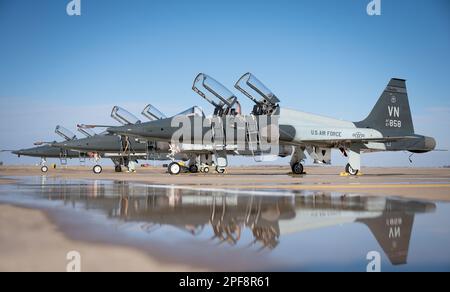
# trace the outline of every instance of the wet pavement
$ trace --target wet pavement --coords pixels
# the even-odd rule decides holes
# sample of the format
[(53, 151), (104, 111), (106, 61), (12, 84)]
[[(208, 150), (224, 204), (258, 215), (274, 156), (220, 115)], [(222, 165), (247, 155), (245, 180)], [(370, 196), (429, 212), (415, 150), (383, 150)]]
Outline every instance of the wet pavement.
[(450, 271), (450, 203), (345, 193), (308, 191), (232, 190), (203, 190), (169, 186), (156, 186), (120, 181), (99, 181), (43, 177), (17, 177), (18, 183), (0, 186), (0, 202), (45, 210), (59, 229), (72, 239), (129, 246), (142, 250), (161, 261), (187, 264), (210, 270), (235, 271), (365, 271), (369, 262), (367, 255), (372, 252), (380, 254), (382, 271)]

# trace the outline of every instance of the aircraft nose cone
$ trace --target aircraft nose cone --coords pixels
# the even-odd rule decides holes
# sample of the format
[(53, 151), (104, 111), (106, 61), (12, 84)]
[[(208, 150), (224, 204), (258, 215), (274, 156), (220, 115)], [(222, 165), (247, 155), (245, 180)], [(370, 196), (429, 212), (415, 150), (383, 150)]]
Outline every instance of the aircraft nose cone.
[(436, 147), (436, 141), (435, 139), (430, 137), (426, 137), (425, 140), (425, 148), (430, 150), (434, 150)]

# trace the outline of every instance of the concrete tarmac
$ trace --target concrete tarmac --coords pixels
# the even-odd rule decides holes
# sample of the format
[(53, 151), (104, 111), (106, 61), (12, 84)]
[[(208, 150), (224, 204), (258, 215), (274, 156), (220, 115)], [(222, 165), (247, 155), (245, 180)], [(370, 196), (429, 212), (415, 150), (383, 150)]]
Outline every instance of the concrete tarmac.
[[(354, 177), (341, 175), (342, 167), (329, 167), (305, 166), (305, 175), (293, 175), (287, 166), (266, 166), (262, 165), (250, 167), (229, 167), (226, 174), (218, 174), (214, 172), (207, 174), (200, 173), (194, 174), (186, 173), (175, 176), (169, 175), (164, 167), (138, 168), (137, 173), (115, 173), (112, 167), (105, 167), (101, 174), (94, 174), (90, 166), (82, 167), (59, 167), (55, 169), (50, 169), (46, 176), (51, 177), (61, 177), (71, 179), (110, 180), (117, 180), (135, 182), (140, 182), (152, 185), (172, 185), (185, 188), (206, 189), (242, 190), (251, 191), (272, 191), (276, 192), (309, 190), (314, 191), (367, 194), (385, 196), (399, 196), (417, 199), (450, 201), (450, 169), (442, 168), (364, 168), (362, 175)], [(0, 183), (7, 183), (6, 177), (25, 176), (42, 176), (39, 167), (33, 166), (1, 166), (0, 171)]]

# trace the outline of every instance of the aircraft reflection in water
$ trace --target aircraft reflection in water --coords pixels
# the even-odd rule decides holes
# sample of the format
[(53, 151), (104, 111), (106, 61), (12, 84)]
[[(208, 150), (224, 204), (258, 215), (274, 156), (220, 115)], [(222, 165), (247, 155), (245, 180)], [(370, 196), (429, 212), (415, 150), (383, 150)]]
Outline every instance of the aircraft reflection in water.
[(222, 243), (237, 244), (245, 230), (250, 230), (253, 238), (249, 246), (255, 245), (261, 248), (274, 249), (280, 242), (283, 235), (349, 223), (361, 223), (367, 226), (393, 265), (406, 264), (415, 214), (434, 212), (437, 206), (433, 203), (390, 198), (361, 196), (351, 194), (341, 195), (329, 193), (306, 192), (275, 195), (251, 195), (243, 193), (235, 194), (231, 193), (168, 188), (158, 188), (141, 185), (130, 185), (125, 182), (117, 182), (106, 184), (96, 182), (92, 184), (70, 184), (42, 185), (42, 194), (48, 199), (64, 201), (87, 209), (102, 210), (110, 217), (125, 221), (139, 223), (144, 231), (150, 232), (164, 225), (173, 226), (197, 236), (208, 226), (212, 229), (214, 240)]

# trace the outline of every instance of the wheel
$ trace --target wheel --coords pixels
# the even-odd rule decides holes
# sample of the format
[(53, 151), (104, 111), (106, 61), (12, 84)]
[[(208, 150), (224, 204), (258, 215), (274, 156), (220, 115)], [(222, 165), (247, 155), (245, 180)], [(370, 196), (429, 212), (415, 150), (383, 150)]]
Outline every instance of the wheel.
[(47, 166), (42, 166), (41, 168), (41, 172), (46, 173), (47, 173), (49, 169), (48, 168)]
[(358, 174), (359, 170), (357, 168), (356, 170), (352, 168), (350, 164), (347, 164), (345, 168), (346, 173), (351, 174), (349, 175), (356, 176)]
[(168, 167), (168, 170), (171, 175), (176, 175), (180, 174), (181, 170), (181, 166), (176, 162), (171, 163)]
[(116, 165), (115, 168), (115, 172), (119, 172), (117, 173), (122, 172), (122, 168), (121, 165)]
[(294, 163), (296, 164), (292, 165), (292, 170), (294, 174), (303, 174), (304, 168), (302, 164), (300, 163)]
[(205, 173), (209, 173), (209, 168), (210, 167), (206, 166), (203, 168), (203, 172)]
[(197, 165), (191, 165), (189, 168), (189, 172), (192, 173), (198, 173), (199, 170)]
[(99, 165), (95, 165), (93, 168), (93, 172), (96, 174), (100, 174), (102, 171), (102, 167)]
[(216, 167), (216, 172), (220, 174), (224, 174), (225, 173), (225, 169), (224, 168)]

